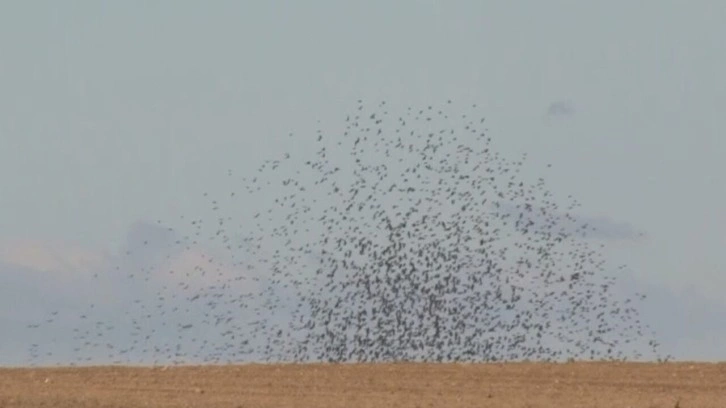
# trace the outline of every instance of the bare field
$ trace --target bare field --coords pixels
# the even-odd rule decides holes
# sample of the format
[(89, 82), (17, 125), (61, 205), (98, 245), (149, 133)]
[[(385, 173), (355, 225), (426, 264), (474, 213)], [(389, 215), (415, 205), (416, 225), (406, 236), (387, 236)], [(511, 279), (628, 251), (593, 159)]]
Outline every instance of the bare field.
[(0, 369), (0, 407), (209, 407), (244, 408), (261, 407), (511, 407), (639, 407), (726, 408), (726, 364), (684, 363), (569, 363), (563, 364), (511, 363), (502, 364), (383, 364), (329, 365), (325, 364), (285, 365), (199, 366), (158, 368), (109, 366), (85, 368), (16, 368)]

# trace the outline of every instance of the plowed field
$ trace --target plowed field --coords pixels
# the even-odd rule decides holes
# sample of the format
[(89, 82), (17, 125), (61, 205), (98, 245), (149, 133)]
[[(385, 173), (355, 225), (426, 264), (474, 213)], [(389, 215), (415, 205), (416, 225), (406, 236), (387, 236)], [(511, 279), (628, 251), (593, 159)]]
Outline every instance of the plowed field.
[(93, 407), (271, 407), (377, 407), (608, 407), (726, 408), (726, 363), (715, 364), (667, 363), (663, 364), (617, 363), (577, 363), (555, 364), (515, 363), (466, 365), (446, 364), (315, 365), (262, 365), (149, 368), (145, 367), (35, 368), (0, 369), (0, 407), (45, 407), (68, 408)]

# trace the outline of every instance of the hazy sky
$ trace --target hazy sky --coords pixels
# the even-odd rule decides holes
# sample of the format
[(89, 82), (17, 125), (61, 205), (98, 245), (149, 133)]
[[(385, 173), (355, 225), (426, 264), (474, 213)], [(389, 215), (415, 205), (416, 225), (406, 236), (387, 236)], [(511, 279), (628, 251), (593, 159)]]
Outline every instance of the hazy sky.
[[(529, 153), (529, 166), (544, 177), (556, 196), (574, 195), (582, 204), (582, 216), (601, 220), (615, 234), (645, 233), (636, 240), (613, 240), (610, 253), (616, 263), (628, 263), (635, 282), (654, 291), (651, 315), (660, 320), (677, 352), (695, 358), (726, 359), (726, 303), (723, 293), (726, 282), (726, 189), (720, 175), (725, 175), (726, 42), (726, 1), (699, 1), (434, 1), (139, 1), (5, 1), (0, 6), (0, 274), (35, 274), (41, 284), (47, 279), (73, 288), (75, 271), (99, 268), (125, 244), (130, 227), (142, 220), (172, 220), (208, 207), (200, 192), (229, 189), (228, 168), (238, 173), (253, 172), (265, 158), (307, 148), (303, 140), (287, 138), (288, 133), (311, 134), (319, 127), (337, 128), (358, 99), (403, 107), (443, 104), (448, 98), (465, 105), (477, 102), (498, 149), (507, 154)], [(0, 322), (23, 321), (12, 309), (17, 299), (32, 299), (45, 291), (9, 278), (15, 300), (0, 298)], [(656, 304), (671, 307), (658, 314)]]

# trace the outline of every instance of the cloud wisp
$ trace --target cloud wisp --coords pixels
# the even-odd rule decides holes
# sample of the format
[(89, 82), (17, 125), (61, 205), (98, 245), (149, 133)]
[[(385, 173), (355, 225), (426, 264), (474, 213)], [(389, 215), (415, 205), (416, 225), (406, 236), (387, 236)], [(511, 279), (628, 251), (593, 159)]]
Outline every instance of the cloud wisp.
[[(537, 207), (527, 203), (501, 202), (493, 210), (508, 214), (515, 228), (521, 232), (538, 233), (542, 234), (549, 233), (561, 233), (584, 238), (608, 240), (630, 240), (644, 237), (645, 233), (637, 230), (630, 224), (626, 222), (618, 222), (607, 216), (591, 216), (562, 211), (557, 209)], [(574, 209), (574, 205), (569, 208)]]
[(549, 117), (564, 117), (571, 116), (575, 114), (575, 110), (574, 106), (572, 102), (567, 100), (559, 100), (551, 103), (548, 107), (545, 114)]
[[(225, 268), (222, 253), (199, 248), (188, 250), (176, 232), (161, 226), (140, 222), (131, 226), (127, 245), (113, 256), (99, 254), (89, 257), (97, 260), (93, 269), (78, 269), (78, 274), (56, 273), (54, 267), (64, 271), (70, 261), (62, 259), (54, 266), (45, 261), (33, 267), (17, 256), (0, 261), (0, 325), (6, 333), (0, 345), (0, 365), (102, 364), (107, 363), (139, 364), (198, 363), (224, 360), (237, 354), (252, 362), (261, 357), (248, 352), (253, 346), (241, 335), (248, 326), (288, 323), (289, 315), (266, 316), (264, 310), (267, 299), (259, 293), (280, 293), (282, 285), (265, 280), (264, 263), (255, 272), (230, 263)], [(647, 295), (643, 317), (657, 333), (666, 351), (678, 359), (723, 359), (723, 349), (691, 351), (689, 345), (704, 344), (724, 334), (713, 330), (714, 322), (726, 321), (726, 306), (705, 302), (694, 292), (675, 293), (648, 282), (639, 281), (630, 274), (619, 273), (619, 284), (613, 287), (614, 297), (637, 290)], [(606, 232), (594, 236), (599, 239), (629, 239), (635, 236), (631, 228), (613, 222), (607, 218), (579, 217), (576, 222), (589, 222)], [(53, 248), (53, 255), (59, 255), (58, 246), (43, 246), (36, 243), (31, 248)], [(91, 253), (77, 248), (67, 258), (76, 260), (78, 253)], [(311, 263), (315, 261), (315, 254), (310, 254)]]

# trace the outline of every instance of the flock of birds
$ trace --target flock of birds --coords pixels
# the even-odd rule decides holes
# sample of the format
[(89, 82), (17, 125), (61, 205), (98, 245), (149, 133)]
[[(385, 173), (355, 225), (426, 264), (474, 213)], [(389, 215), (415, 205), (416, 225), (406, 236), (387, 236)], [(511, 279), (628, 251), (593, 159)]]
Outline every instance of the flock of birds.
[[(598, 242), (588, 237), (594, 228), (579, 224), (574, 212), (580, 204), (559, 205), (541, 178), (528, 179), (521, 173), (526, 157), (509, 161), (494, 151), (483, 120), (455, 110), (451, 100), (440, 110), (430, 106), (393, 115), (384, 102), (370, 109), (361, 100), (342, 128), (329, 134), (319, 130), (312, 140), (315, 152), (299, 161), (289, 152), (278, 159), (265, 161), (256, 173), (242, 178), (242, 187), (213, 199), (207, 192), (211, 217), (187, 219), (188, 235), (159, 226), (133, 236), (123, 263), (97, 278), (115, 291), (79, 315), (69, 341), (77, 363), (98, 362), (101, 357), (116, 363), (151, 362), (157, 364), (268, 361), (382, 362), (386, 361), (473, 362), (533, 360), (661, 358), (655, 337), (638, 315), (639, 294), (628, 297), (616, 291)], [(39, 361), (50, 353), (42, 342), (30, 346), (31, 361)], [(249, 216), (243, 221), (223, 213), (226, 207)], [(168, 244), (169, 253), (159, 257), (160, 244)], [(121, 308), (123, 316), (108, 316)]]

